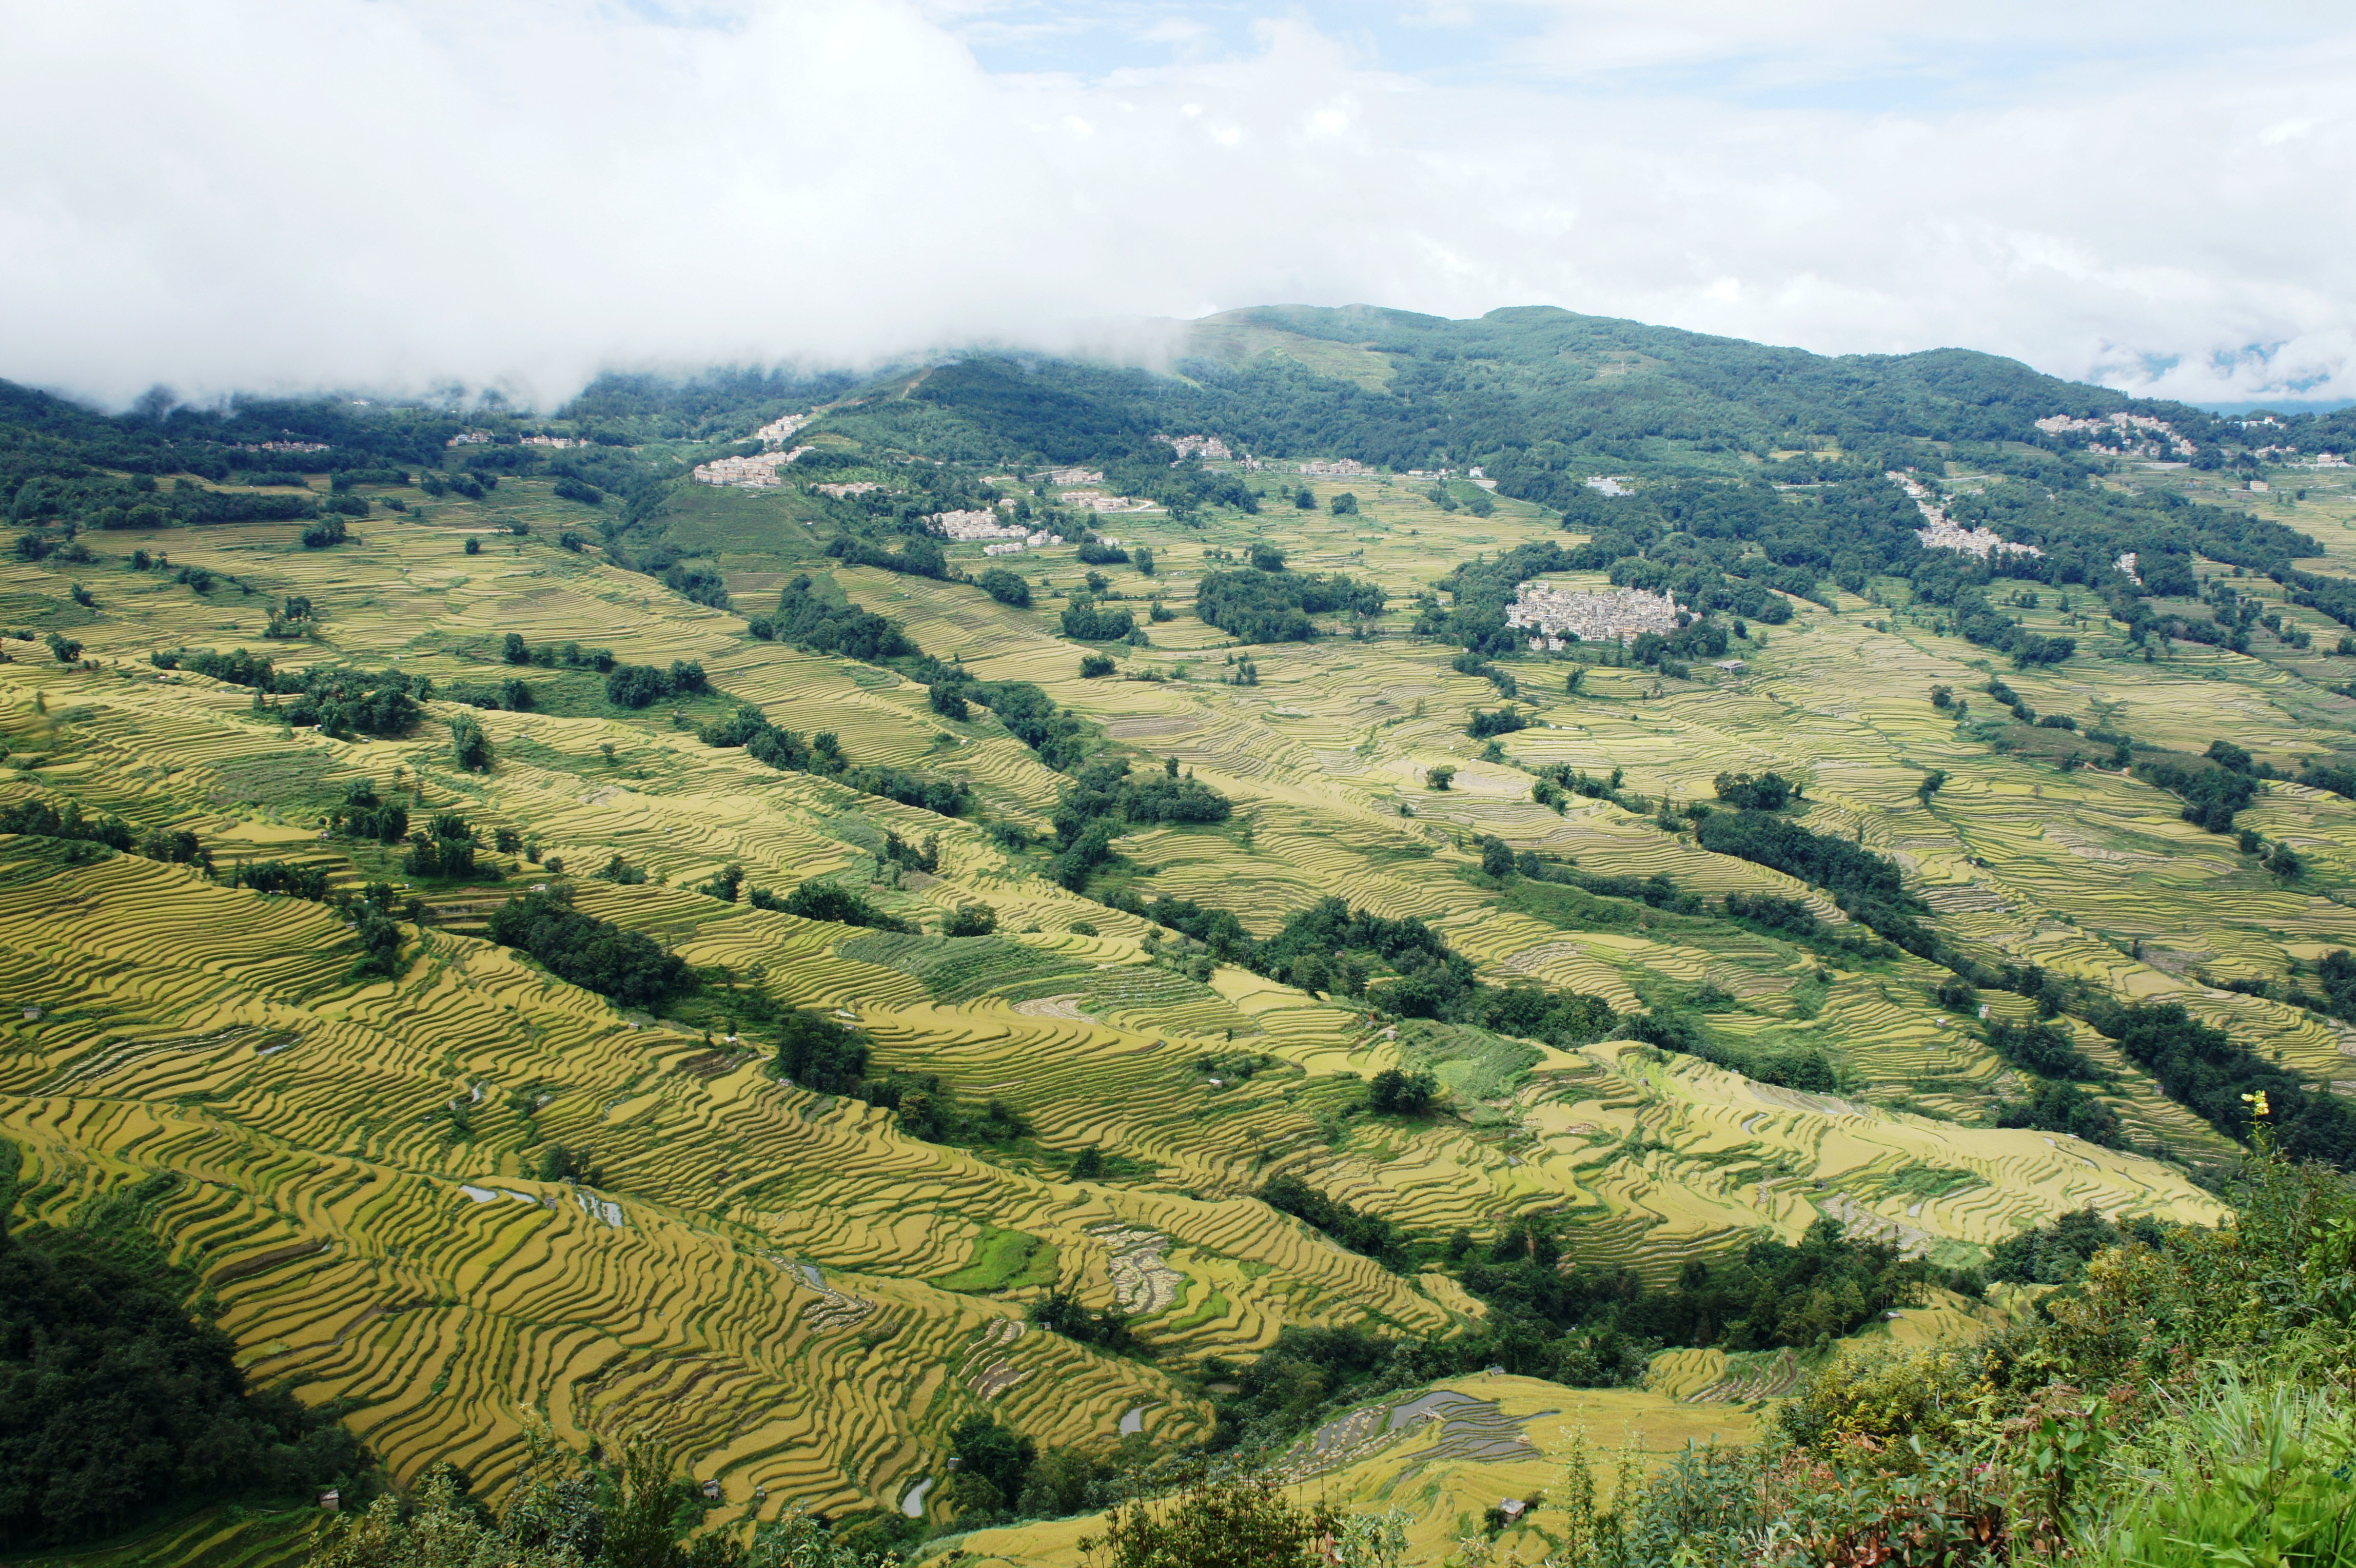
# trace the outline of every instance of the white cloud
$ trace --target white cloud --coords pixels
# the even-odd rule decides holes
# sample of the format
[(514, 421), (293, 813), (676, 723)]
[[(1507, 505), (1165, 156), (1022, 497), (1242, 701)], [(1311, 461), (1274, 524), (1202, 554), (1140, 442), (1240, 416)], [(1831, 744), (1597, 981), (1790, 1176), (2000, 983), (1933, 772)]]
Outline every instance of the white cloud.
[[(972, 340), (1106, 345), (1110, 322), (1277, 301), (1373, 302), (1454, 315), (1536, 301), (1842, 352), (1967, 345), (2178, 396), (2350, 392), (2356, 310), (2356, 119), (2342, 107), (2356, 40), (2344, 21), (2283, 46), (2298, 7), (2259, 8), (2231, 50), (2169, 47), (2196, 14), (1815, 0), (1772, 9), (1712, 1), (1457, 6), (1419, 25), (1514, 34), (1483, 71), (1423, 71), (1297, 16), (1251, 26), (1245, 52), (1220, 56), (1189, 17), (1126, 29), (1184, 58), (1087, 73), (992, 73), (965, 40), (986, 32), (1053, 39), (1083, 24), (1052, 6), (874, 0), (726, 0), (669, 20), (611, 0), (219, 0), (199, 8), (144, 0), (0, 1), (0, 375), (123, 400), (146, 387), (418, 386), (450, 378), (558, 398), (602, 366), (857, 360)], [(1940, 91), (1861, 93), (1874, 73), (1944, 70)], [(2146, 51), (2130, 70), (2096, 58), (2108, 27)], [(1981, 60), (1961, 91), (1944, 57)]]

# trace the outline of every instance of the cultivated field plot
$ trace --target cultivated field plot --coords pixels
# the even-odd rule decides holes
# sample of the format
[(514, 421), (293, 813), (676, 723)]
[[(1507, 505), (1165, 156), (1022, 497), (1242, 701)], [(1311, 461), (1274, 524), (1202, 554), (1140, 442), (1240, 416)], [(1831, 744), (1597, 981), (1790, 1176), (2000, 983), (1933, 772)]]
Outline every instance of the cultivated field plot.
[[(1406, 1515), (1409, 1562), (1443, 1562), (1468, 1537), (1483, 1541), (1482, 1516), (1505, 1498), (1559, 1493), (1573, 1440), (1583, 1441), (1601, 1496), (1611, 1496), (1611, 1470), (1624, 1452), (1646, 1470), (1691, 1444), (1743, 1442), (1754, 1434), (1759, 1418), (1740, 1406), (1684, 1402), (1649, 1391), (1571, 1389), (1529, 1378), (1494, 1375), (1452, 1380), (1352, 1411), (1318, 1429), (1294, 1452), (1291, 1496), (1303, 1508), (1326, 1503), (1351, 1514), (1398, 1509)], [(1101, 1530), (1096, 1520), (1082, 1520), (974, 1531), (957, 1540), (969, 1561), (991, 1565), (1078, 1564), (1078, 1537)], [(1525, 1525), (1505, 1532), (1499, 1543), (1523, 1561), (1535, 1561), (1560, 1544), (1542, 1507)]]
[[(82, 643), (80, 667), (18, 639), (0, 670), (0, 804), (36, 800), (198, 834), (222, 873), (263, 861), (323, 868), (335, 888), (389, 879), (432, 907), (400, 981), (353, 979), (354, 935), (328, 908), (48, 839), (0, 837), (0, 1131), (26, 1148), (30, 1206), (61, 1217), (107, 1189), (155, 1177), (152, 1219), (211, 1284), (254, 1376), (353, 1406), (353, 1424), (402, 1477), (440, 1457), (496, 1477), (534, 1411), (574, 1438), (655, 1428), (739, 1508), (899, 1506), (968, 1414), (994, 1413), (1045, 1444), (1109, 1443), (1125, 1414), (1173, 1442), (1206, 1430), (1193, 1363), (1264, 1348), (1290, 1323), (1444, 1334), (1477, 1309), (1460, 1292), (1386, 1271), (1250, 1196), (1282, 1173), (1428, 1236), (1561, 1214), (1567, 1257), (1668, 1280), (1683, 1262), (1827, 1216), (1948, 1264), (2070, 1208), (2214, 1223), (2223, 1211), (2171, 1164), (1989, 1122), (2019, 1079), (1933, 993), (1945, 971), (1482, 874), (1478, 838), (1706, 896), (1774, 894), (1852, 930), (1825, 894), (1600, 799), (1538, 805), (1531, 768), (1619, 769), (1637, 795), (1707, 800), (1720, 772), (1775, 770), (1805, 785), (1805, 823), (1894, 857), (1945, 935), (1993, 961), (2033, 962), (2123, 998), (2170, 1000), (2319, 1078), (2352, 1079), (2348, 1032), (2313, 1013), (2203, 982), (2272, 977), (2356, 940), (2356, 804), (2273, 782), (2243, 819), (2306, 858), (2297, 883), (2273, 878), (2147, 783), (1992, 745), (1993, 673), (2037, 707), (2193, 753), (2222, 738), (2286, 765), (2343, 746), (2356, 702), (2327, 688), (2325, 660), (2179, 646), (2149, 664), (2098, 618), (2076, 617), (2077, 657), (2034, 673), (2004, 669), (1880, 589), (1757, 631), (1740, 672), (1597, 670), (1574, 694), (1563, 659), (1512, 660), (1532, 723), (1487, 760), (1465, 724), (1498, 690), (1408, 630), (1415, 597), (1454, 564), (1559, 532), (1535, 507), (1448, 512), (1405, 479), (1316, 478), (1317, 510), (1107, 516), (1104, 530), (1155, 551), (1156, 573), (1108, 569), (1122, 605), (1175, 611), (1093, 680), (1057, 617), (1085, 569), (1066, 545), (1006, 558), (1033, 585), (1033, 608), (1010, 609), (971, 585), (828, 561), (800, 497), (697, 494), (685, 522), (714, 540), (734, 599), (723, 610), (551, 537), (574, 515), (533, 480), (360, 523), (352, 544), (306, 552), (286, 524), (174, 530), (161, 542), (209, 588), (130, 569), (131, 535), (91, 536), (94, 563), (0, 563), (0, 614)], [(1723, 1039), (1823, 1052), (1844, 1091), (1802, 1094), (1621, 1040), (1573, 1051), (1404, 1024), (1230, 966), (1190, 968), (1147, 922), (1068, 890), (992, 824), (1045, 832), (1065, 780), (986, 711), (946, 718), (903, 673), (746, 635), (804, 570), (986, 681), (1032, 681), (1148, 768), (1169, 757), (1234, 800), (1227, 822), (1142, 827), (1119, 840), (1129, 886), (1229, 909), (1262, 937), (1320, 898), (1429, 924), (1494, 984), (1523, 979), (1601, 997), (1620, 1012), (1691, 1001)], [(1002, 1101), (1031, 1131), (1005, 1149), (926, 1144), (861, 1101), (809, 1094), (766, 1071), (772, 1036), (621, 1009), (481, 939), (487, 913), (564, 865), (584, 912), (648, 934), (726, 986), (858, 1025), (884, 1068), (935, 1074), (961, 1099)], [(1501, 1497), (1554, 1484), (1569, 1427), (1655, 1452), (1749, 1425), (1733, 1407), (1476, 1377), (1404, 1424), (1338, 1432), (1311, 1489), (1367, 1507), (1407, 1505), (1433, 1553)], [(295, 668), (349, 664), (431, 677), (441, 693), (405, 738), (339, 740), (256, 710), (252, 691), (148, 661), (156, 650), (244, 648)], [(1390, 598), (1371, 636), (1241, 649), (1192, 612), (1201, 572), (1269, 540), (1301, 568), (1370, 577)], [(977, 809), (954, 819), (701, 743), (694, 731), (741, 701), (868, 764), (963, 779)], [(327, 833), (327, 814), (361, 780), (421, 820), (445, 811), (527, 843), (462, 883), (404, 877), (395, 851)], [(658, 666), (700, 660), (716, 694), (617, 708), (594, 675), (504, 662), (508, 634)], [(2230, 1147), (2089, 1030), (2076, 1032), (2133, 1138), (2205, 1160)], [(872, 931), (721, 900), (697, 889), (728, 865), (765, 891), (831, 882), (917, 930)], [(1106, 1356), (1023, 1321), (1048, 1284), (1125, 1311), (1160, 1359)], [(449, 688), (513, 675), (545, 693), (531, 711), (480, 710), (497, 764), (470, 773), (453, 758)], [(1454, 1112), (1421, 1122), (1336, 1115), (1388, 1067), (1432, 1070)], [(970, 1537), (983, 1560), (1064, 1561), (1078, 1524)], [(1789, 1369), (1677, 1362), (1664, 1388), (1768, 1391)], [(2356, 564), (2343, 492), (2294, 514)], [(273, 608), (295, 595), (317, 607), (312, 637), (266, 642)], [(594, 1181), (539, 1176), (552, 1144), (593, 1156)], [(996, 918), (989, 937), (938, 935), (951, 911), (980, 903)], [(1215, 1081), (1204, 1062), (1239, 1050), (1266, 1058), (1248, 1080)], [(1119, 1174), (1069, 1180), (1069, 1156), (1091, 1148)], [(1965, 724), (1930, 703), (1933, 683), (1972, 701)], [(2028, 1022), (2027, 1001), (1990, 992), (1995, 1017)], [(930, 839), (928, 872), (892, 855)], [(594, 880), (616, 856), (645, 880)]]

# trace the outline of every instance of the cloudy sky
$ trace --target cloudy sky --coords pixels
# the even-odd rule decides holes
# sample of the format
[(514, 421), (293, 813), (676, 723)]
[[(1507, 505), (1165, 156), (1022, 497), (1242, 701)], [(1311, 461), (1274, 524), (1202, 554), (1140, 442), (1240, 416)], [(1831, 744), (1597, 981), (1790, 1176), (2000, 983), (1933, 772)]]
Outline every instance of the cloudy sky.
[(1149, 321), (1269, 302), (1368, 302), (1457, 316), (1537, 302), (1843, 353), (1967, 345), (2131, 390), (2205, 401), (2356, 397), (2356, 6), (2288, 1), (2078, 0), (1398, 0), (1386, 4), (1007, 0), (0, 0), (0, 376), (120, 402), (159, 381), (197, 396), (238, 388), (492, 386), (553, 400), (604, 366), (685, 368), (719, 361), (845, 362), (980, 340), (1151, 353)]

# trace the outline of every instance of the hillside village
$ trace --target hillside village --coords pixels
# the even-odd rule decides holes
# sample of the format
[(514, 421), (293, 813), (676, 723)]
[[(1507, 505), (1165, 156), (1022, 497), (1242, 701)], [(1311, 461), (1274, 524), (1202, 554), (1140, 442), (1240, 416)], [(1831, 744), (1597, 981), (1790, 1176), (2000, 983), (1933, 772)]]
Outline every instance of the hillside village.
[(1666, 633), (1676, 629), (1679, 611), (1669, 595), (1623, 587), (1593, 590), (1557, 588), (1535, 580), (1520, 583), (1505, 614), (1505, 625), (1537, 633), (1527, 639), (1530, 650), (1561, 650), (1572, 642), (1628, 641), (1646, 631)]
[(1933, 503), (1931, 491), (1909, 475), (1891, 469), (1884, 477), (1900, 486), (1912, 499), (1925, 520), (1925, 526), (1914, 532), (1923, 548), (1951, 550), (1985, 559), (1994, 554), (2016, 553), (2029, 557), (2041, 557), (2045, 553), (2037, 546), (2008, 541), (1984, 526), (1965, 529), (1954, 523), (1944, 510)]

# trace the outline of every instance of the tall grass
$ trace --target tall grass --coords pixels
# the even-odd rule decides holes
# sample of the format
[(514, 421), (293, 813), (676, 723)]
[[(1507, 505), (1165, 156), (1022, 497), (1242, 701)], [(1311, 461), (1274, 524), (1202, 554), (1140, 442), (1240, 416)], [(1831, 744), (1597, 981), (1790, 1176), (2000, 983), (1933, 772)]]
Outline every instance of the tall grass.
[(2221, 1365), (2111, 1467), (2115, 1493), (2080, 1527), (2077, 1544), (2084, 1563), (2106, 1568), (2356, 1568), (2356, 1405), (2334, 1384), (2303, 1379), (2296, 1368), (2269, 1376)]

